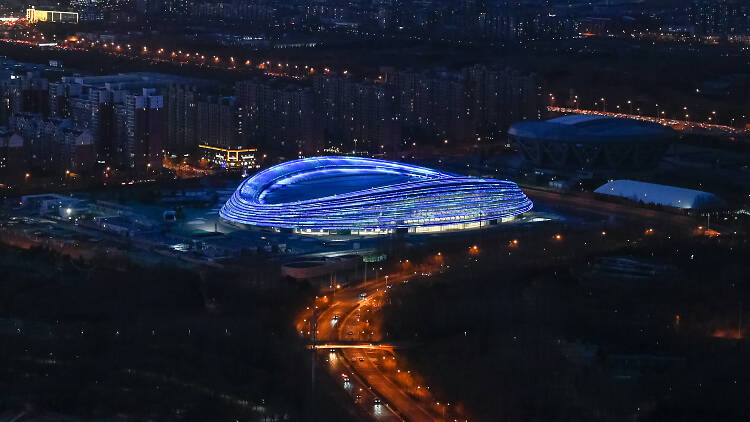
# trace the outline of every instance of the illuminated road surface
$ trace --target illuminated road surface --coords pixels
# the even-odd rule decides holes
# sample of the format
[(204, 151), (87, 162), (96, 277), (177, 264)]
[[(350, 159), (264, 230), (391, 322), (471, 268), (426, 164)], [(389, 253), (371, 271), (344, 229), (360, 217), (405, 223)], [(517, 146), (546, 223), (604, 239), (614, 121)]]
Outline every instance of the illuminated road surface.
[[(395, 361), (392, 346), (387, 344), (382, 345), (378, 344), (381, 338), (378, 328), (371, 324), (373, 315), (381, 305), (386, 289), (385, 283), (382, 279), (368, 282), (360, 286), (338, 290), (334, 295), (319, 299), (321, 310), (317, 317), (317, 340), (319, 345), (329, 344), (339, 347), (332, 351), (327, 352), (321, 351), (321, 355), (327, 355), (326, 361), (333, 376), (341, 380), (343, 386), (358, 406), (377, 420), (418, 422), (443, 420), (434, 409), (430, 409), (427, 401), (418, 399), (406, 392), (396, 379), (395, 364), (387, 360)], [(309, 321), (299, 320), (298, 329), (302, 334), (306, 334), (310, 328)], [(401, 282), (405, 278), (392, 276), (390, 282)], [(383, 400), (381, 405), (374, 404), (375, 396)], [(368, 295), (362, 300), (359, 295), (364, 292)], [(343, 373), (348, 376), (349, 382), (344, 382)], [(385, 368), (389, 362), (393, 368)], [(373, 347), (368, 347), (370, 342), (374, 343)], [(362, 397), (354, 400), (358, 394)], [(323, 308), (324, 303), (329, 305)]]
[[(363, 411), (378, 421), (404, 421), (393, 408), (389, 400), (372, 389), (372, 384), (361, 375), (357, 366), (352, 360), (355, 352), (359, 355), (364, 353), (365, 349), (357, 347), (353, 349), (338, 349), (334, 352), (320, 350), (319, 355), (324, 357), (329, 370), (335, 379), (339, 381), (354, 403)], [(352, 340), (345, 334), (341, 337), (338, 329), (344, 321), (354, 314), (359, 305), (359, 293), (374, 285), (369, 283), (360, 288), (343, 289), (329, 298), (331, 304), (318, 314), (318, 343), (338, 343), (342, 340)], [(307, 321), (300, 321), (297, 329), (305, 333), (309, 328)], [(374, 402), (376, 398), (381, 398), (381, 405)], [(348, 376), (348, 382), (344, 382), (344, 375)], [(334, 319), (334, 315), (338, 315), (339, 319)]]

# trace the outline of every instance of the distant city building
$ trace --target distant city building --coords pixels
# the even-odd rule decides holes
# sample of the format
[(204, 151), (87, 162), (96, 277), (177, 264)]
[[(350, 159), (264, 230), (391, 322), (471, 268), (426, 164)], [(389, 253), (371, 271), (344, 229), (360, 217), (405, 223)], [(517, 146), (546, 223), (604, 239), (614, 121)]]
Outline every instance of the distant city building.
[(196, 153), (198, 145), (207, 144), (227, 148), (231, 146), (244, 145), (245, 138), (242, 131), (243, 119), (243, 107), (235, 103), (235, 97), (208, 95), (199, 86), (178, 84), (168, 87), (165, 91), (165, 105), (167, 121), (166, 151), (170, 154)]
[(256, 157), (257, 149), (253, 148), (225, 148), (206, 145), (199, 145), (203, 158), (207, 160), (213, 164), (228, 170), (238, 170), (255, 169), (259, 168), (258, 162)]
[(31, 23), (44, 22), (67, 23), (71, 23), (75, 24), (79, 22), (78, 13), (72, 12), (36, 9), (32, 7), (26, 10), (26, 20)]
[(197, 133), (197, 104), (199, 100), (199, 93), (197, 87), (189, 85), (179, 85), (175, 84), (168, 87), (165, 93), (165, 105), (167, 117), (167, 134), (166, 151), (172, 154), (181, 154), (190, 151), (193, 145), (199, 144)]
[(538, 120), (541, 113), (540, 88), (534, 74), (524, 75), (510, 69), (491, 69), (480, 65), (456, 72), (438, 71), (420, 72), (385, 69), (377, 81), (367, 82), (343, 76), (314, 76), (312, 87), (275, 81), (253, 80), (240, 82), (235, 85), (235, 94), (238, 107), (242, 108), (241, 133), (265, 151), (288, 157), (317, 155), (324, 151), (337, 151), (347, 154), (370, 156), (398, 155), (400, 151), (419, 147), (423, 149), (447, 144), (499, 145), (500, 136), (513, 120)]
[[(199, 143), (213, 145), (225, 148), (242, 143), (241, 109), (235, 103), (235, 97), (227, 96), (209, 96), (197, 103), (196, 130), (197, 139)], [(193, 143), (191, 152), (196, 151)]]
[(6, 184), (11, 183), (16, 183), (22, 181), (27, 171), (27, 155), (24, 146), (24, 140), (20, 135), (9, 132), (6, 127), (0, 127), (0, 183)]
[(313, 85), (317, 125), (315, 135), (320, 143), (314, 147), (317, 151), (321, 146), (326, 150), (338, 150), (348, 154), (379, 155), (383, 153), (394, 153), (401, 148), (400, 143), (402, 139), (401, 124), (398, 120), (398, 104), (392, 88), (383, 84), (364, 83), (345, 78), (323, 76), (315, 79)]
[(38, 114), (28, 113), (16, 113), (11, 119), (11, 130), (21, 135), (24, 139), (29, 157), (28, 163), (31, 170), (42, 173), (58, 173), (65, 170), (65, 162), (60, 160), (65, 144), (66, 130), (72, 129), (72, 121), (68, 119), (52, 118), (46, 118)]
[(60, 151), (61, 155), (56, 158), (65, 168), (65, 172), (86, 172), (92, 169), (96, 163), (96, 151), (93, 137), (88, 129), (70, 129), (65, 131), (65, 139)]
[(17, 137), (11, 136), (9, 140), (13, 146), (17, 147), (18, 138), (23, 140), (23, 148), (15, 153), (16, 157), (23, 151), (24, 157), (19, 158), (21, 162), (28, 163), (28, 169), (44, 173), (61, 174), (72, 172), (84, 172), (92, 169), (96, 161), (96, 151), (93, 137), (88, 129), (80, 129), (75, 127), (72, 120), (53, 117), (44, 117), (38, 114), (28, 113), (17, 113), (11, 120), (11, 129), (15, 132)]
[[(314, 154), (318, 141), (315, 120), (315, 97), (312, 88), (288, 84), (278, 81), (270, 81), (251, 80), (239, 82), (235, 85), (236, 102), (243, 108), (242, 133), (244, 139), (252, 140), (265, 151), (288, 157), (295, 157)], [(251, 142), (247, 141), (242, 145), (247, 145)]]
[[(244, 2), (236, 1), (221, 1), (217, 2), (203, 1), (198, 2), (190, 2), (190, 7), (184, 7), (185, 12), (193, 16), (206, 19), (221, 19), (238, 21), (269, 22), (273, 20), (276, 15), (276, 8), (272, 5), (261, 2), (251, 1)], [(184, 1), (186, 5), (189, 3)]]
[(609, 174), (623, 171), (654, 169), (663, 156), (670, 142), (677, 137), (672, 129), (656, 123), (630, 119), (590, 115), (570, 115), (549, 120), (536, 122), (520, 122), (512, 125), (508, 131), (512, 144), (517, 147), (528, 165), (536, 168), (575, 171), (592, 171), (604, 174)]
[(79, 13), (81, 23), (82, 22), (92, 22), (103, 21), (105, 17), (103, 10), (98, 7), (92, 6), (82, 7)]
[[(237, 82), (232, 96), (217, 95), (219, 82), (146, 72), (95, 76), (61, 76), (58, 81), (49, 82), (42, 72), (60, 72), (50, 67), (41, 69), (25, 67), (26, 73), (15, 67), (0, 83), (0, 124), (20, 133), (27, 144), (28, 161), (37, 170), (53, 172), (72, 169), (76, 161), (61, 153), (62, 134), (50, 135), (60, 123), (66, 132), (75, 131), (91, 139), (98, 167), (128, 171), (159, 167), (164, 154), (177, 156), (199, 152), (199, 144), (228, 149), (258, 148), (276, 158), (291, 159), (328, 153), (397, 158), (403, 151), (420, 149), (424, 151), (444, 145), (500, 145), (500, 136), (512, 120), (537, 120), (540, 114), (539, 87), (535, 75), (524, 75), (510, 69), (495, 69), (479, 66), (453, 71), (402, 71), (383, 69), (380, 77), (370, 81), (358, 80), (346, 75), (332, 76), (323, 71), (313, 77), (311, 85), (277, 79), (256, 79)], [(92, 35), (80, 33), (81, 38), (92, 39)]]
[(200, 118), (204, 120), (203, 125), (208, 124), (209, 115), (198, 115), (197, 98), (183, 96), (178, 99), (191, 110), (195, 110), (196, 114), (186, 113), (182, 110), (175, 110), (175, 104), (179, 103), (171, 87), (193, 81), (178, 76), (150, 73), (129, 73), (115, 75), (63, 77), (60, 82), (49, 84), (48, 97), (48, 108), (52, 116), (71, 119), (75, 128), (88, 130), (93, 138), (98, 162), (102, 165), (141, 171), (145, 168), (156, 168), (161, 166), (162, 152), (176, 140), (183, 139), (176, 144), (185, 144), (186, 140), (192, 141), (192, 149), (184, 152), (193, 152), (199, 142), (195, 136)]
[(142, 173), (162, 167), (163, 159), (163, 150), (165, 126), (163, 97), (156, 94), (156, 90), (152, 88), (144, 88), (140, 94), (127, 95), (123, 106), (126, 117), (127, 137), (127, 147), (130, 158), (129, 163), (138, 173)]
[(0, 92), (7, 108), (8, 118), (13, 113), (25, 112), (42, 114), (46, 116), (49, 112), (48, 89), (48, 79), (40, 75), (40, 72), (25, 72), (23, 73), (10, 75), (9, 79), (0, 82)]
[(690, 22), (697, 33), (701, 35), (727, 36), (740, 34), (747, 35), (750, 28), (750, 6), (745, 1), (739, 0), (693, 0), (689, 8), (689, 14)]

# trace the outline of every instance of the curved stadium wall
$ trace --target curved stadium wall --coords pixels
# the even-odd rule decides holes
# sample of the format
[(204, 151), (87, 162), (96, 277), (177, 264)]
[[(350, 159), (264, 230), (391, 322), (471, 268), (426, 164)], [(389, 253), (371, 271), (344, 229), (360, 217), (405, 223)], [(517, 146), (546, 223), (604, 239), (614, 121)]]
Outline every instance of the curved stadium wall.
[(515, 183), (509, 181), (466, 177), (417, 166), (381, 160), (353, 157), (315, 157), (283, 163), (265, 170), (244, 181), (219, 212), (223, 219), (240, 224), (291, 230), (301, 233), (339, 233), (366, 234), (389, 233), (399, 230), (422, 232), (467, 229), (509, 220), (532, 209), (532, 203)]

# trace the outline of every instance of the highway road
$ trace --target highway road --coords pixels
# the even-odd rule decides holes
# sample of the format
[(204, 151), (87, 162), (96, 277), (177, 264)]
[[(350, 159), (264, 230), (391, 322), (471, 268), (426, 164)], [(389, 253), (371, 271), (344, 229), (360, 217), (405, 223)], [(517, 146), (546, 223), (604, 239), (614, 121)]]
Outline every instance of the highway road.
[[(381, 344), (382, 335), (374, 317), (387, 297), (386, 277), (381, 277), (358, 286), (337, 289), (335, 294), (319, 297), (316, 301), (317, 343), (338, 343), (347, 347), (318, 351), (323, 363), (334, 377), (341, 379), (342, 385), (357, 406), (377, 421), (401, 421), (420, 422), (444, 420), (443, 408), (434, 404), (429, 392), (425, 387), (411, 385), (400, 376), (411, 372), (406, 369), (397, 369), (398, 359), (391, 345)], [(298, 319), (297, 327), (299, 334), (309, 336), (311, 328), (312, 307)], [(389, 283), (401, 283), (409, 279), (407, 275), (393, 274), (388, 277)], [(380, 404), (376, 404), (376, 398), (380, 400)]]

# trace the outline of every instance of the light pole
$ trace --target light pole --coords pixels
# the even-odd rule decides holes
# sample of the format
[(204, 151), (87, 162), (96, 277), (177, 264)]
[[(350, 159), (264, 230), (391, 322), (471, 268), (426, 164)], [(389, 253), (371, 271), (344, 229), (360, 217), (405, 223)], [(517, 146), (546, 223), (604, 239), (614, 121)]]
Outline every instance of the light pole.
[(604, 98), (599, 99), (602, 101), (603, 105), (603, 112), (605, 112), (605, 114), (607, 110), (606, 109), (606, 99)]

